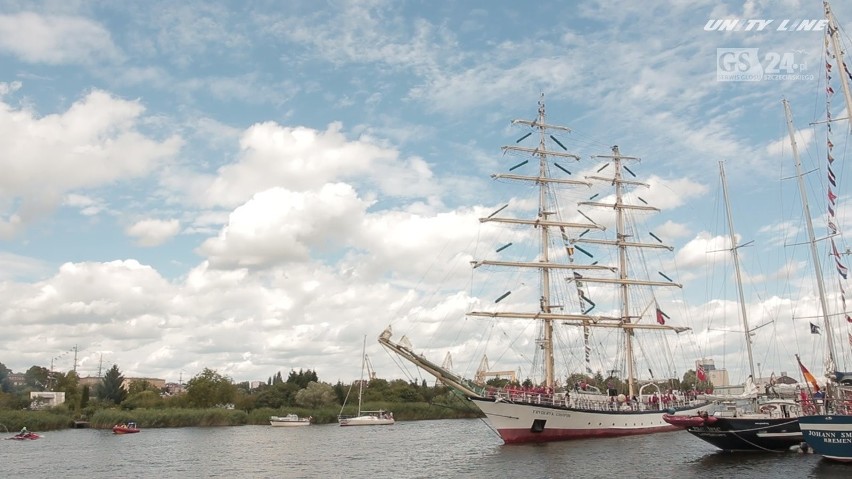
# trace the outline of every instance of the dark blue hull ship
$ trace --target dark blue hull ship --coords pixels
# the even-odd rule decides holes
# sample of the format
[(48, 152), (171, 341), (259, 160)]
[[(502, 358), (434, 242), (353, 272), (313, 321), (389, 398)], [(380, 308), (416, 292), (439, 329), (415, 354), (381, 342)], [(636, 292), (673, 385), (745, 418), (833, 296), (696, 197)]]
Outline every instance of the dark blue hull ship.
[(814, 452), (821, 455), (827, 459), (843, 462), (852, 462), (852, 415), (827, 414), (829, 415), (820, 415), (804, 416), (799, 418), (800, 427), (805, 441)]

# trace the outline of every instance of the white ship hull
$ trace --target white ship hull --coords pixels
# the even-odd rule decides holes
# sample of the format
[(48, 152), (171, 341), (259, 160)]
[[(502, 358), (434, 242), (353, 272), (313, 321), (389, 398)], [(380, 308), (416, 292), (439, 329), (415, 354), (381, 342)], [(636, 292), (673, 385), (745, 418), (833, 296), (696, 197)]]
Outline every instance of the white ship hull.
[[(470, 398), (485, 413), (489, 421), (506, 443), (546, 442), (588, 438), (612, 437), (675, 431), (682, 429), (667, 423), (663, 420), (664, 410), (620, 411), (589, 410), (576, 408), (509, 402), (483, 398)], [(711, 407), (706, 402), (685, 408), (681, 408), (676, 411), (676, 415), (694, 415)]]
[(300, 427), (309, 426), (310, 422), (306, 420), (301, 420), (297, 421), (270, 421), (270, 425), (274, 427)]
[(339, 424), (342, 426), (363, 426), (386, 425), (393, 425), (396, 420), (387, 417), (383, 418), (371, 415), (361, 416), (349, 418), (343, 418), (339, 419)]

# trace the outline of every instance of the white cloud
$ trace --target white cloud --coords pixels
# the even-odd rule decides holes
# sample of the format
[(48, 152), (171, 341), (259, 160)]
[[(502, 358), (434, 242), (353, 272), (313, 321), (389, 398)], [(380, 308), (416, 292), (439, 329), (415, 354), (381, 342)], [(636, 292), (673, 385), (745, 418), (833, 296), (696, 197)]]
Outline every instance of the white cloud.
[(102, 212), (105, 208), (105, 207), (102, 201), (85, 195), (75, 194), (67, 194), (63, 201), (63, 205), (75, 208), (79, 208), (81, 214), (85, 216), (94, 216)]
[(660, 226), (656, 228), (655, 233), (662, 238), (679, 238), (687, 236), (690, 232), (690, 229), (684, 224), (678, 223), (671, 220), (668, 220)]
[(20, 13), (0, 15), (0, 51), (6, 51), (29, 63), (68, 64), (91, 64), (97, 61), (118, 61), (121, 55), (111, 38), (110, 32), (100, 24), (85, 17), (73, 16), (43, 15), (33, 12), (20, 12)]
[(728, 260), (729, 256), (730, 242), (727, 236), (712, 236), (706, 232), (700, 232), (697, 236), (684, 245), (677, 253), (676, 258), (679, 267), (701, 270), (710, 264), (715, 262)]
[(162, 141), (150, 138), (139, 130), (144, 109), (139, 102), (123, 100), (102, 91), (94, 90), (75, 103), (66, 112), (39, 117), (29, 109), (19, 109), (0, 103), (0, 127), (6, 134), (6, 140), (0, 143), (0, 167), (5, 172), (0, 178), (0, 236), (8, 236), (16, 233), (21, 227), (53, 210), (62, 200), (62, 195), (77, 189), (90, 188), (149, 174), (159, 164), (176, 153), (182, 144), (181, 138), (174, 136)]
[(165, 220), (151, 219), (138, 221), (127, 228), (125, 232), (128, 236), (136, 238), (136, 243), (141, 246), (146, 247), (158, 246), (164, 243), (176, 235), (180, 230), (180, 222), (176, 219)]
[(20, 278), (24, 278), (41, 277), (49, 271), (47, 264), (42, 260), (6, 252), (0, 252), (0, 281), (5, 281)]
[[(270, 122), (251, 126), (240, 139), (241, 153), (237, 162), (222, 167), (205, 192), (205, 204), (232, 206), (243, 202), (257, 192), (277, 186), (296, 191), (310, 190), (336, 179), (357, 178), (375, 183), (384, 192), (395, 195), (413, 195), (436, 188), (430, 185), (432, 174), (427, 164), (420, 159), (400, 160), (398, 151), (380, 144), (368, 136), (351, 142), (342, 134), (342, 124), (332, 123), (325, 132), (303, 127), (286, 127)], [(382, 175), (372, 175), (377, 170), (384, 171)]]
[(212, 265), (218, 268), (262, 268), (283, 262), (298, 262), (310, 260), (312, 250), (333, 250), (345, 248), (350, 245), (350, 236), (359, 227), (369, 203), (359, 198), (351, 186), (340, 183), (325, 185), (317, 191), (295, 192), (280, 188), (274, 188), (257, 194), (245, 204), (235, 209), (230, 216), (229, 221), (216, 238), (207, 239), (198, 251), (209, 258)]
[[(785, 156), (792, 157), (792, 148), (790, 139), (787, 133), (783, 137), (768, 144), (765, 149), (768, 156), (775, 157)], [(814, 139), (814, 131), (811, 127), (807, 129), (801, 129), (794, 132), (798, 149), (800, 153), (802, 152), (812, 144)]]

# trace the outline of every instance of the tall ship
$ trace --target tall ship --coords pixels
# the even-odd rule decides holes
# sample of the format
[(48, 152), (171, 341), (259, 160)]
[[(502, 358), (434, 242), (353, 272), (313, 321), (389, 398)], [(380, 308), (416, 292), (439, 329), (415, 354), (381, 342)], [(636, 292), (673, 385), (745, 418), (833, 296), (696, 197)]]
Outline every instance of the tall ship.
[[(470, 261), (475, 272), (488, 270), (491, 281), (483, 288), (481, 298), (493, 293), (493, 301), (473, 298), (464, 324), (502, 331), (506, 337), (520, 331), (535, 331), (532, 341), (508, 340), (528, 345), (531, 365), (526, 378), (510, 369), (502, 372), (502, 378), (516, 379), (508, 384), (486, 381), (490, 372), (483, 366), (470, 378), (453, 371), (449, 360), (439, 365), (415, 349), (407, 335), (394, 340), (391, 325), (379, 336), (379, 343), (461, 393), (481, 410), (505, 443), (545, 442), (597, 437), (611, 437), (672, 431), (679, 428), (663, 420), (663, 412), (687, 418), (705, 412), (710, 405), (694, 389), (684, 390), (675, 378), (671, 359), (653, 362), (671, 351), (671, 341), (679, 341), (690, 328), (676, 325), (664, 304), (681, 288), (658, 255), (671, 257), (672, 247), (665, 244), (660, 235), (643, 229), (644, 222), (660, 211), (641, 195), (651, 187), (638, 179), (638, 158), (623, 155), (618, 146), (611, 146), (609, 154), (584, 159), (568, 150), (570, 128), (548, 124), (543, 96), (538, 105), (537, 117), (531, 120), (513, 120), (512, 125), (526, 130), (514, 145), (502, 147), (504, 157), (521, 157), (507, 172), (491, 175), (499, 183), (517, 182), (530, 192), (531, 201), (515, 200), (514, 207), (531, 214), (527, 218), (507, 215), (508, 203), (479, 221), (508, 233), (485, 257)], [(592, 353), (600, 350), (601, 361), (593, 365)], [(592, 385), (593, 377), (604, 381), (600, 388)], [(573, 372), (567, 368), (568, 358), (574, 359)]]
[[(846, 283), (848, 271), (836, 243), (840, 242), (840, 232), (836, 215), (838, 183), (834, 171), (843, 167), (835, 163), (835, 143), (848, 145), (852, 122), (848, 116), (852, 103), (852, 89), (849, 84), (850, 70), (844, 59), (844, 52), (849, 50), (841, 44), (840, 28), (828, 2), (824, 1), (824, 12), (827, 24), (825, 45), (826, 137), (826, 172), (829, 182), (827, 194), (828, 204), (828, 216), (827, 221), (829, 250), (838, 274), (837, 278), (843, 310), (840, 315), (829, 315), (826, 304), (822, 303), (822, 325), (825, 344), (825, 362), (824, 369), (826, 381), (821, 388), (810, 373), (802, 366), (803, 373), (813, 384), (813, 400), (809, 402), (808, 414), (798, 419), (807, 448), (829, 460), (848, 463), (852, 461), (852, 372), (840, 371), (838, 361), (844, 356), (838, 347), (849, 349), (852, 345), (852, 317), (846, 309)], [(847, 116), (843, 118), (832, 119), (832, 74), (838, 76)], [(815, 257), (815, 235), (809, 222), (809, 237)], [(835, 341), (835, 333), (841, 333), (845, 331), (849, 341)], [(844, 318), (845, 327), (836, 327), (833, 318)], [(832, 123), (837, 120), (845, 121), (842, 128), (833, 128)], [(839, 133), (845, 136), (843, 140), (832, 136)], [(819, 285), (821, 294), (824, 287), (820, 281)], [(832, 64), (838, 68), (832, 73)]]

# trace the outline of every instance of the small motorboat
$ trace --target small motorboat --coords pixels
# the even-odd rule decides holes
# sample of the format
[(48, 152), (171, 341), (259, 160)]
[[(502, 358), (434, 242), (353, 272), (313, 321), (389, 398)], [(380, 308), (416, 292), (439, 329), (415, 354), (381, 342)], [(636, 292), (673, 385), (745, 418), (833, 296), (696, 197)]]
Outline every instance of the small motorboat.
[(41, 439), (39, 438), (43, 437), (36, 433), (32, 432), (28, 432), (24, 433), (20, 433), (12, 437), (5, 439), (16, 440), (30, 440)]
[(270, 425), (277, 427), (292, 427), (309, 426), (312, 420), (311, 416), (305, 418), (301, 418), (295, 414), (289, 414), (285, 416), (270, 416)]
[(717, 418), (702, 411), (694, 415), (685, 415), (663, 414), (663, 420), (672, 425), (684, 428), (707, 426), (716, 422)]
[(127, 422), (129, 423), (118, 424), (113, 426), (112, 430), (114, 434), (129, 434), (136, 433), (140, 432), (140, 430), (135, 422)]

